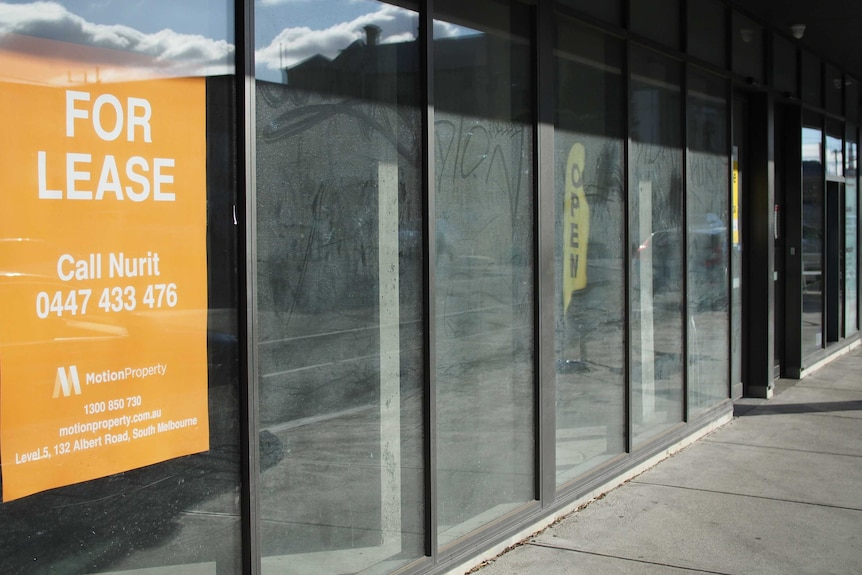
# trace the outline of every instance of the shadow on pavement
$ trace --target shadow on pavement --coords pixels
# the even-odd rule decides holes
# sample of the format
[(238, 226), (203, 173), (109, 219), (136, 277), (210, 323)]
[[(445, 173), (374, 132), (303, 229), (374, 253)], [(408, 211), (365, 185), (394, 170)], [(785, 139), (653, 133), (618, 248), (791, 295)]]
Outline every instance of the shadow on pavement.
[(775, 415), (801, 413), (818, 413), (831, 412), (862, 411), (862, 401), (857, 400), (855, 401), (845, 401), (789, 404), (751, 405), (736, 405), (734, 411), (734, 416), (738, 417), (745, 416)]

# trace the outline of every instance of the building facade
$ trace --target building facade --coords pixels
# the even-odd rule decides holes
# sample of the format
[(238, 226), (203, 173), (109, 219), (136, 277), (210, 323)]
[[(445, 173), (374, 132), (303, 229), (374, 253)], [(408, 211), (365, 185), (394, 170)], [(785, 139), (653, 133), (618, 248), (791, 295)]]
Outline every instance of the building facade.
[(359, 0), (90, 3), (0, 1), (0, 102), (9, 113), (2, 163), (0, 230), (0, 569), (5, 573), (276, 574), (431, 574), (461, 571), (732, 417), (734, 398), (771, 396), (775, 377), (797, 378), (859, 342), (858, 71), (806, 43), (805, 33), (720, 0), (398, 1)]

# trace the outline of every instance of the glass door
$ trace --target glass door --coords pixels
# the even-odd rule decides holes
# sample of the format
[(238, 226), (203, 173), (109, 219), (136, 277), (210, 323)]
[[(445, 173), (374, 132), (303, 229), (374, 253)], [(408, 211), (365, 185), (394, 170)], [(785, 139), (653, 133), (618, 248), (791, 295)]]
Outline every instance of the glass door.
[(802, 133), (802, 171), (803, 175), (802, 202), (802, 332), (802, 352), (803, 358), (823, 348), (823, 318), (824, 308), (823, 285), (824, 191), (822, 149), (823, 149), (823, 133), (820, 118), (804, 115)]

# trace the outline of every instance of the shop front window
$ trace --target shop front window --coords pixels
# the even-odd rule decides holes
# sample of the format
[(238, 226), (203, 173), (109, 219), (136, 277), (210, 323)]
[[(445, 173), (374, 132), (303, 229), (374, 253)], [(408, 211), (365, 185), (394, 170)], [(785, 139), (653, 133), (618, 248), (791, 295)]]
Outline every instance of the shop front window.
[(629, 224), (631, 243), (631, 340), (632, 417), (634, 425), (634, 441), (636, 445), (681, 422), (683, 417), (682, 381), (684, 364), (682, 351), (683, 285), (684, 262), (683, 197), (684, 190), (681, 125), (680, 67), (678, 63), (645, 49), (633, 50), (630, 95), (631, 149), (629, 171)]
[(728, 397), (729, 355), (729, 310), (728, 255), (729, 235), (728, 199), (727, 111), (725, 82), (718, 78), (691, 71), (689, 75), (688, 108), (687, 203), (687, 255), (688, 359), (687, 366), (689, 409), (691, 413), (701, 412)]
[(845, 234), (844, 246), (845, 252), (844, 288), (845, 304), (845, 336), (849, 336), (858, 330), (858, 264), (859, 260), (858, 239), (858, 187), (857, 183), (858, 157), (858, 145), (856, 141), (855, 129), (848, 129), (848, 138), (846, 143), (845, 218), (844, 224)]
[(438, 542), (442, 547), (534, 499), (535, 413), (533, 257), (533, 140), (531, 47), (529, 40), (530, 8), (515, 2), (488, 0), (469, 2), (442, 0), (435, 3), (434, 50), (435, 213), (436, 279), (433, 288), (436, 310), (436, 361)]
[(152, 0), (147, 2), (20, 2), (0, 4), (0, 105), (5, 110), (0, 219), (0, 444), (2, 495), (0, 506), (0, 573), (90, 573), (157, 569), (159, 573), (227, 574), (240, 572), (240, 464), (235, 194), (236, 151), (233, 142), (234, 2)]
[(420, 73), (417, 12), (385, 1), (330, 0), (312, 4), (266, 3), (255, 4), (256, 86), (257, 339), (261, 440), (260, 502), (263, 573), (336, 574), (390, 571), (425, 555), (423, 368), (423, 251)]
[[(823, 231), (824, 203), (822, 146), (822, 130), (815, 127), (802, 127), (803, 208), (802, 217), (802, 342), (803, 354), (808, 354), (823, 348), (823, 307), (824, 303), (823, 290)], [(809, 119), (808, 125), (816, 124), (817, 119)]]
[(557, 29), (555, 149), (555, 272), (555, 344), (557, 485), (568, 482), (625, 450), (625, 349), (624, 318), (625, 226), (622, 110), (624, 99), (622, 75), (623, 45), (616, 40), (575, 24), (565, 22)]

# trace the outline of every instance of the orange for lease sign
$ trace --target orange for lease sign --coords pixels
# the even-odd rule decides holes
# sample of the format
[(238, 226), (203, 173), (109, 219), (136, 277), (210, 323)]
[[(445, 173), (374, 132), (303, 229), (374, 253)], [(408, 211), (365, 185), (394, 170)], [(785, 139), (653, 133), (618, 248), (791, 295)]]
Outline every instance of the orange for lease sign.
[(208, 449), (207, 376), (206, 162), (205, 81), (202, 77), (60, 87), (9, 83), (0, 84), (0, 106), (5, 110), (4, 147), (0, 160), (0, 446), (4, 502), (46, 490), (113, 474)]

